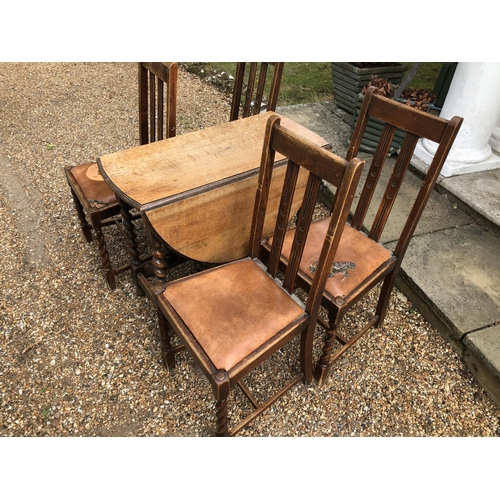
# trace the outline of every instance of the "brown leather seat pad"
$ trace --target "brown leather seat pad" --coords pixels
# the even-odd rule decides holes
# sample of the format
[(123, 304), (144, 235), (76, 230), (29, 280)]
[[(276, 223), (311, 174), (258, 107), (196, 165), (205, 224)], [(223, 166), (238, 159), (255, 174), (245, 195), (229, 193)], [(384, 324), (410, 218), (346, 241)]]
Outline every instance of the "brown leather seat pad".
[(162, 296), (172, 305), (215, 366), (219, 369), (229, 370), (293, 321), (304, 314), (304, 310), (260, 267), (251, 258), (228, 264), (168, 285)]
[[(391, 252), (387, 249), (358, 231), (346, 225), (341, 238), (334, 261), (336, 263), (353, 263), (356, 267), (347, 269), (347, 277), (341, 272), (328, 279), (325, 291), (335, 297), (343, 297), (348, 295), (374, 271), (391, 257)], [(314, 276), (308, 266), (318, 261), (330, 220), (330, 216), (321, 220), (312, 223), (300, 265), (300, 269), (312, 278)], [(290, 254), (290, 249), (294, 231), (289, 231), (286, 235), (282, 254), (288, 259)]]
[(105, 205), (118, 202), (114, 193), (104, 180), (100, 181), (93, 180), (86, 175), (89, 168), (97, 164), (93, 163), (88, 163), (73, 167), (71, 171), (82, 190), (87, 200), (91, 203), (100, 203)]

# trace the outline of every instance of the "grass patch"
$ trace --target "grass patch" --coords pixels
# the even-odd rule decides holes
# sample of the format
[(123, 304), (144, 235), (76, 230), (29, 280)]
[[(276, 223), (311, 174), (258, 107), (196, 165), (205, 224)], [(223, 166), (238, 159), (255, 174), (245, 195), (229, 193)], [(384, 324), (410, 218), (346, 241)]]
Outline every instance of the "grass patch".
[[(278, 106), (287, 106), (296, 104), (328, 101), (333, 99), (333, 85), (330, 62), (304, 62), (298, 63), (286, 62), (284, 68), (278, 103)], [(184, 68), (203, 77), (219, 74), (223, 72), (229, 75), (234, 75), (236, 67), (236, 62), (212, 62), (208, 63), (183, 63)], [(421, 63), (419, 70), (409, 86), (432, 91), (437, 80), (442, 63)], [(410, 69), (413, 63), (405, 63)]]
[(285, 63), (283, 74), (282, 83), (280, 90), (279, 105), (284, 106), (303, 103), (321, 102), (331, 100), (333, 96), (333, 83), (331, 73), (331, 66), (330, 62), (312, 62), (310, 63)]
[[(433, 90), (443, 63), (441, 62), (422, 62), (415, 76), (409, 84), (409, 86), (430, 91)], [(410, 69), (414, 63), (412, 62), (407, 62), (403, 64), (406, 64)]]

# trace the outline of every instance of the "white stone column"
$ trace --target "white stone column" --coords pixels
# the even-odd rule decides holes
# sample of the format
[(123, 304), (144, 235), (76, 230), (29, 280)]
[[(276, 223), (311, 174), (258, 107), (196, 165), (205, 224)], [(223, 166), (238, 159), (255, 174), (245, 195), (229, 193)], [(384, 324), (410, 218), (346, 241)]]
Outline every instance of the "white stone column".
[(496, 154), (500, 155), (500, 118), (494, 129), (489, 141), (489, 144)]
[[(493, 153), (488, 142), (496, 125), (500, 118), (500, 63), (459, 63), (456, 70), (440, 115), (447, 120), (456, 115), (464, 118), (463, 124), (441, 173), (446, 177), (467, 173), (500, 168), (500, 157)], [(414, 155), (419, 158), (428, 166), (437, 147), (436, 143), (426, 140), (420, 140)]]

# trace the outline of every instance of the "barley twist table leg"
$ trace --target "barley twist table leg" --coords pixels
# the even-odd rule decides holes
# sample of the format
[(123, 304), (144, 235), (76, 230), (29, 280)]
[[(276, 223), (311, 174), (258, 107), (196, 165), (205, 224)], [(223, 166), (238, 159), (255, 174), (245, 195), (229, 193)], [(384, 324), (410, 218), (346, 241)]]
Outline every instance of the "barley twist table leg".
[(130, 256), (130, 264), (133, 281), (136, 287), (136, 292), (138, 296), (142, 296), (146, 294), (139, 285), (137, 278), (137, 272), (141, 266), (140, 253), (138, 249), (137, 236), (130, 211), (131, 207), (120, 198), (118, 199), (121, 209), (121, 214), (124, 231), (127, 244)]
[(165, 253), (161, 244), (154, 236), (152, 239), (152, 244), (153, 248), (152, 253), (152, 260), (154, 272), (155, 276), (160, 283), (165, 283), (166, 279), (167, 271), (167, 264), (165, 260)]

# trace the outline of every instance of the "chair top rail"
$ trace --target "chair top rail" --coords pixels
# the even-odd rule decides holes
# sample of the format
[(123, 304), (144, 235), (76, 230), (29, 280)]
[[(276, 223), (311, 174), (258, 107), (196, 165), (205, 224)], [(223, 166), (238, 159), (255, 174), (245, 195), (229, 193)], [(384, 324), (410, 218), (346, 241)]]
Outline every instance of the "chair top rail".
[(251, 257), (259, 257), (270, 184), (273, 170), (274, 153), (279, 153), (288, 158), (288, 169), (285, 182), (282, 201), (276, 222), (269, 260), (269, 273), (274, 276), (282, 249), (283, 237), (286, 230), (283, 220), (287, 220), (293, 195), (293, 188), (300, 167), (309, 171), (309, 177), (300, 210), (290, 257), (283, 283), (285, 289), (292, 290), (307, 238), (321, 182), (325, 180), (336, 186), (337, 190), (333, 204), (331, 220), (312, 287), (313, 292), (307, 300), (306, 312), (314, 311), (317, 305), (316, 295), (324, 286), (344, 227), (364, 163), (356, 158), (348, 161), (320, 148), (280, 125), (279, 115), (274, 115), (268, 120), (264, 144), (269, 145), (262, 150), (262, 167), (259, 177), (254, 216), (251, 232)]
[(141, 62), (140, 64), (151, 73), (152, 73), (158, 78), (164, 81), (168, 81), (169, 75), (173, 72), (177, 73), (178, 69), (178, 62)]

